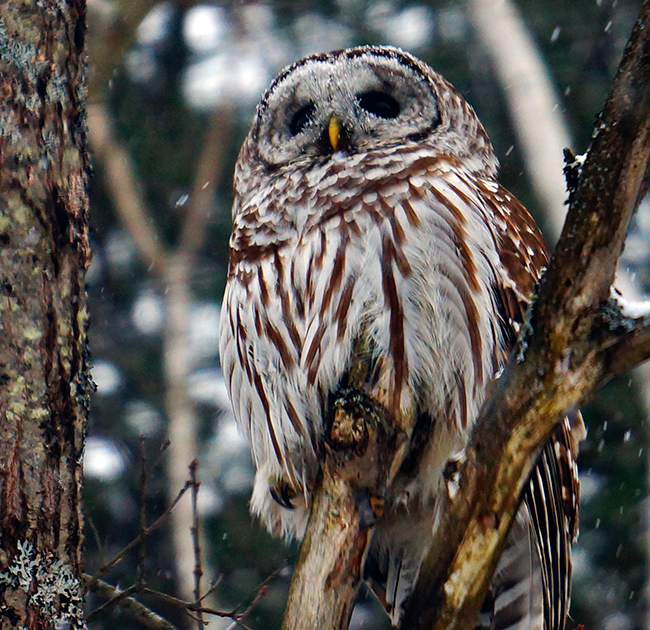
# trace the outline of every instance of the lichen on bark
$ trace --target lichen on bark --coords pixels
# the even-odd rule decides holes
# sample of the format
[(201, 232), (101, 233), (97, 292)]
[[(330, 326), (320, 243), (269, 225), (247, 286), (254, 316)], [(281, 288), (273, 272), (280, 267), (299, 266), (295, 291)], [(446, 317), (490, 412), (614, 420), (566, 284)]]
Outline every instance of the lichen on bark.
[[(36, 628), (54, 627), (67, 612), (62, 609), (62, 599), (40, 597), (48, 592), (48, 575), (68, 576), (70, 584), (80, 578), (82, 557), (81, 504), (82, 459), (91, 382), (86, 361), (87, 316), (84, 277), (90, 259), (87, 222), (87, 160), (84, 111), (84, 52), (85, 2), (76, 0), (64, 4), (53, 0), (7, 1), (0, 17), (0, 299), (0, 577), (0, 622)], [(17, 595), (21, 589), (11, 581), (11, 570), (29, 550), (36, 567), (26, 597)]]

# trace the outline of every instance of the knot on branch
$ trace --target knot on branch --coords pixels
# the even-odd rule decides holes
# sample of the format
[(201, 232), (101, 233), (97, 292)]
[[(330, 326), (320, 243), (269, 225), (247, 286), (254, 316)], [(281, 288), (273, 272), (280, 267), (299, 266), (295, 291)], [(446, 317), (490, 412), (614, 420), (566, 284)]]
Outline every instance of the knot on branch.
[(381, 404), (362, 390), (355, 388), (348, 388), (339, 392), (332, 406), (332, 410), (327, 422), (326, 445), (336, 453), (337, 460), (343, 463), (354, 457), (363, 456), (371, 442), (385, 442), (393, 436), (394, 430), (391, 423), (387, 417), (387, 411)]
[(363, 390), (356, 388), (347, 388), (338, 392), (326, 421), (325, 446), (325, 464), (357, 491), (355, 501), (360, 515), (367, 526), (373, 525), (375, 517), (382, 516), (383, 502), (387, 489), (403, 460), (408, 444), (406, 433), (395, 428), (393, 419), (385, 407)]

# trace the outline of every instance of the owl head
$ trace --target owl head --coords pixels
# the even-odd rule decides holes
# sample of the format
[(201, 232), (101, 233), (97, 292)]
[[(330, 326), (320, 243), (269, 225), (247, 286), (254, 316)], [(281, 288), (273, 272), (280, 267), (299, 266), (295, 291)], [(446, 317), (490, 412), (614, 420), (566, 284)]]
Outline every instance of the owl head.
[(409, 150), (424, 147), (467, 162), (466, 166), (478, 174), (495, 175), (497, 161), (487, 136), (474, 111), (463, 98), (447, 81), (416, 57), (397, 48), (384, 46), (362, 46), (353, 48), (308, 56), (283, 70), (269, 87), (258, 106), (254, 122), (243, 148), (240, 162), (260, 167), (267, 172), (321, 164), (336, 154), (354, 156), (370, 154), (379, 155), (402, 148)]

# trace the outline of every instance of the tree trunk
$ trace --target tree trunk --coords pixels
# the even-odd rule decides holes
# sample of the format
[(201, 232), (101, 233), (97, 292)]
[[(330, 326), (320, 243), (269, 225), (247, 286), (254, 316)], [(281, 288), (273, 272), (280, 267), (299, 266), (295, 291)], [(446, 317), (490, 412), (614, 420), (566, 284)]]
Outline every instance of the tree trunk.
[(84, 628), (80, 580), (83, 544), (81, 511), (82, 459), (91, 384), (86, 361), (86, 337), (87, 317), (84, 278), (89, 259), (87, 216), (87, 164), (84, 103), (85, 95), (84, 65), (85, 1), (73, 0), (63, 3), (52, 0), (5, 0), (0, 18), (0, 266), (0, 620), (1, 627), (50, 628)]

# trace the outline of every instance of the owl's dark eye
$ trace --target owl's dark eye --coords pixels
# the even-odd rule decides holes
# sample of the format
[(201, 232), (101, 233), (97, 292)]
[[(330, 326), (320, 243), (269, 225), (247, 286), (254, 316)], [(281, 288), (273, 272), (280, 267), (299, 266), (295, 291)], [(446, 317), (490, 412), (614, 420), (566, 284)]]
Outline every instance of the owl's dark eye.
[(289, 124), (290, 133), (295, 136), (303, 132), (310, 121), (315, 111), (315, 104), (309, 101), (294, 114)]
[(357, 95), (358, 101), (361, 108), (370, 113), (381, 118), (390, 119), (396, 118), (400, 112), (400, 105), (391, 95), (377, 91), (370, 91)]

